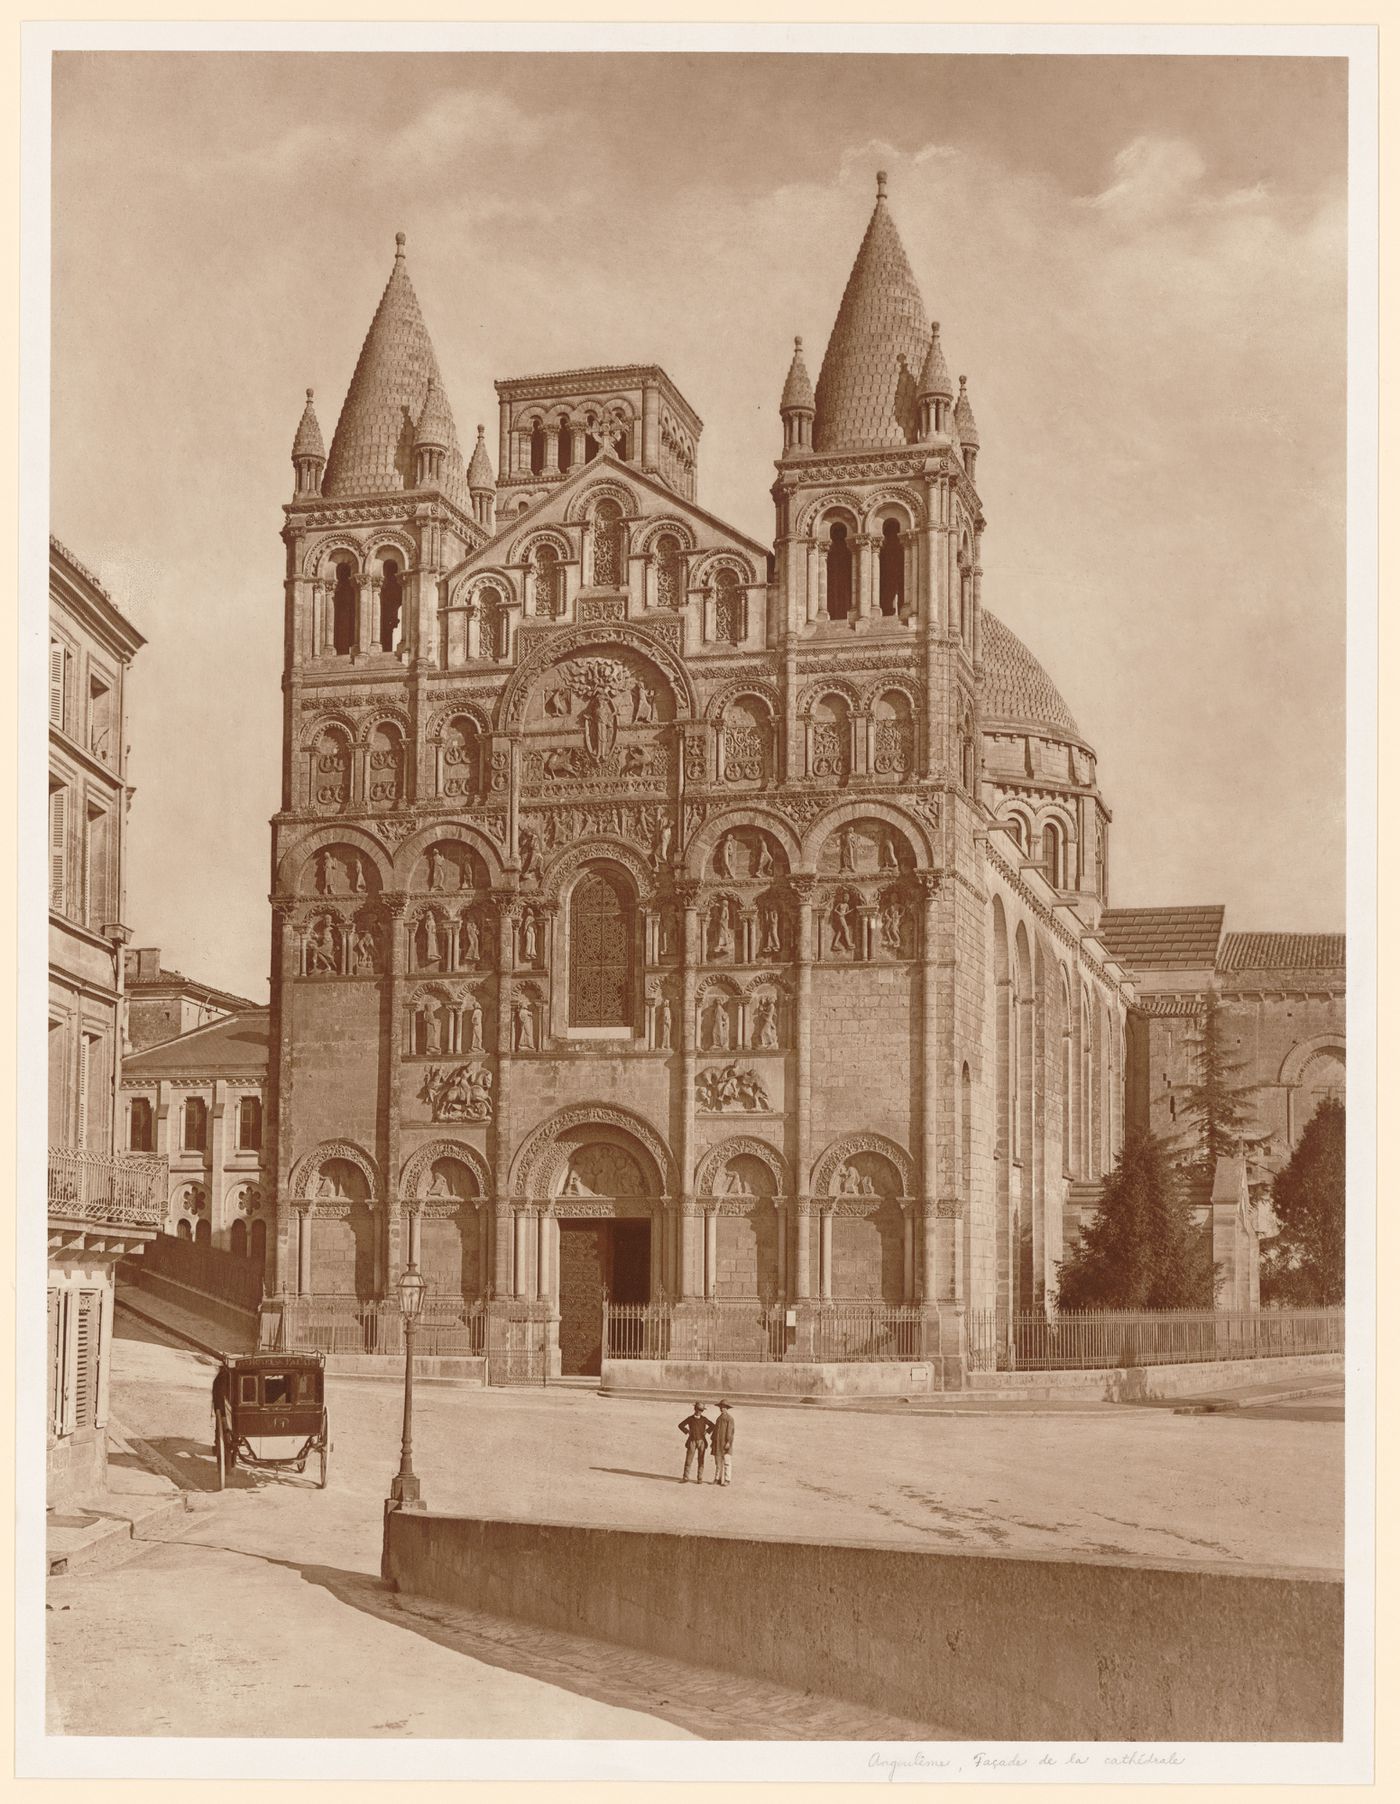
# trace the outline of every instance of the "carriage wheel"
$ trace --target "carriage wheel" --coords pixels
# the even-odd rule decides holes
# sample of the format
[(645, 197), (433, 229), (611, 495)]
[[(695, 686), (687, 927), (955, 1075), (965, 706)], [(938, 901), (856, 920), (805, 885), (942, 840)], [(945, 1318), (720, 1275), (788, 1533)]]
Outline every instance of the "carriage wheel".
[(324, 1489), (327, 1485), (329, 1442), (323, 1441), (320, 1450), (320, 1472), (318, 1488)]
[(228, 1459), (222, 1422), (216, 1422), (214, 1450), (217, 1476), (216, 1488), (221, 1492), (225, 1487)]

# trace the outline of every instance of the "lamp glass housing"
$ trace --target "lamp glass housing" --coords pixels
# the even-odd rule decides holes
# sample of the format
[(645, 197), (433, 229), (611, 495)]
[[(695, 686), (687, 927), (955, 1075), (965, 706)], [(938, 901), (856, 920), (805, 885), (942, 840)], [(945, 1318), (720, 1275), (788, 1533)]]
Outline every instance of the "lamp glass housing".
[(405, 1321), (414, 1321), (419, 1314), (426, 1287), (425, 1280), (415, 1265), (410, 1264), (401, 1274), (397, 1287), (401, 1313)]

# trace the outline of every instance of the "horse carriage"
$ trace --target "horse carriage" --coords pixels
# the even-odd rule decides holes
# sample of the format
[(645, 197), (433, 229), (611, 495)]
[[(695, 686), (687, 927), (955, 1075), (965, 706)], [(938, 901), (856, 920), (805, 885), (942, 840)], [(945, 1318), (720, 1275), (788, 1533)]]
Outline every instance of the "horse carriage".
[(324, 1393), (324, 1354), (317, 1352), (228, 1355), (222, 1362), (213, 1386), (214, 1444), (218, 1489), (224, 1489), (228, 1472), (238, 1464), (256, 1470), (305, 1472), (309, 1460), (319, 1461), (318, 1487), (326, 1488), (330, 1447)]

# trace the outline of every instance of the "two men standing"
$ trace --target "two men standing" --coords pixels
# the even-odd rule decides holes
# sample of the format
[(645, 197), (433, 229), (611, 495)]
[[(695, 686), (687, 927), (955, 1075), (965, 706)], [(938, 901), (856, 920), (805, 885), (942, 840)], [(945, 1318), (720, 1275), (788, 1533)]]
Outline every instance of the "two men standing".
[(677, 1426), (686, 1438), (685, 1462), (681, 1482), (688, 1482), (694, 1469), (697, 1483), (702, 1482), (707, 1449), (713, 1452), (716, 1484), (729, 1485), (732, 1450), (735, 1432), (735, 1424), (727, 1402), (722, 1400), (719, 1405), (720, 1415), (712, 1422), (705, 1413), (705, 1406), (698, 1401), (694, 1404), (692, 1413)]

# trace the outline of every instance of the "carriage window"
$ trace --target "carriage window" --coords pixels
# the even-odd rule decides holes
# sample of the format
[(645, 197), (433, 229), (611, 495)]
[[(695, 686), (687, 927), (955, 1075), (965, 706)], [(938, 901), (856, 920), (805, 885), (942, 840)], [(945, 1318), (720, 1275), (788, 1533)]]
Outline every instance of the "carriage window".
[(244, 1403), (257, 1404), (258, 1382), (256, 1375), (243, 1375), (240, 1380), (239, 1402)]
[(290, 1403), (292, 1399), (292, 1387), (289, 1378), (283, 1374), (265, 1376), (263, 1384), (263, 1401), (265, 1405), (277, 1405)]
[(299, 1400), (316, 1402), (318, 1386), (317, 1382), (318, 1376), (313, 1370), (297, 1375), (297, 1395)]

